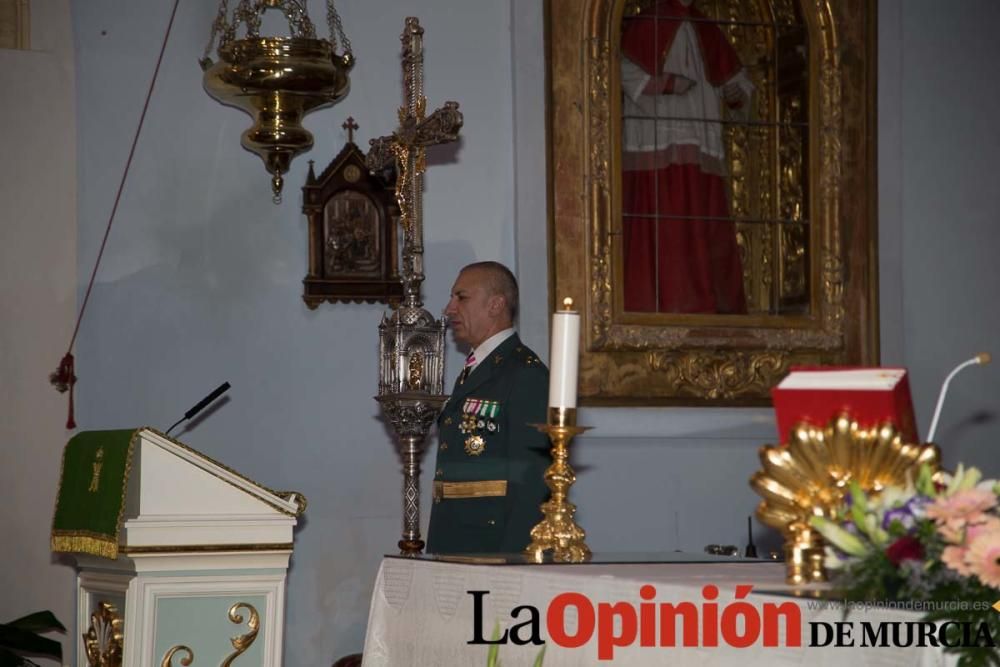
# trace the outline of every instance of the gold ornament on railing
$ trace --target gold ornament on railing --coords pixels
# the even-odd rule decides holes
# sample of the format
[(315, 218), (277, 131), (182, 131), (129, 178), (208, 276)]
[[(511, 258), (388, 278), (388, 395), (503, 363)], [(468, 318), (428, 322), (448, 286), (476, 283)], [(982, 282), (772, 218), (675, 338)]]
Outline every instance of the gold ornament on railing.
[(221, 667), (230, 667), (235, 659), (247, 651), (258, 635), (260, 624), (259, 615), (255, 607), (245, 602), (238, 602), (229, 609), (228, 616), (231, 622), (241, 625), (244, 621), (244, 616), (238, 612), (241, 607), (249, 612), (249, 618), (247, 622), (248, 632), (231, 638), (231, 643), (235, 651), (222, 662)]
[[(241, 608), (246, 610), (249, 614), (247, 625), (248, 633), (232, 637), (230, 641), (235, 651), (223, 660), (219, 667), (231, 667), (236, 659), (245, 653), (254, 642), (258, 635), (260, 627), (259, 613), (255, 607), (245, 602), (237, 602), (231, 606), (227, 613), (230, 621), (238, 625), (244, 623), (244, 616), (238, 612)], [(180, 658), (180, 665), (187, 667), (191, 666), (194, 659), (193, 651), (185, 645), (175, 645), (168, 650), (161, 661), (160, 667), (173, 667), (172, 659), (178, 653), (184, 651), (188, 656)]]
[(91, 667), (122, 667), (124, 639), (123, 632), (123, 621), (115, 605), (107, 601), (99, 601), (96, 610), (91, 613), (91, 623), (86, 632), (82, 635), (87, 664)]
[(160, 667), (174, 667), (172, 662), (173, 658), (177, 653), (182, 652), (186, 653), (186, 656), (180, 658), (180, 665), (183, 667), (189, 667), (192, 663), (194, 659), (194, 653), (189, 647), (182, 645), (176, 645), (167, 650), (161, 662)]
[(823, 540), (808, 522), (813, 515), (836, 521), (851, 483), (855, 481), (866, 494), (876, 494), (889, 485), (905, 485), (908, 479), (915, 480), (921, 465), (928, 464), (933, 472), (939, 468), (940, 454), (936, 445), (903, 443), (901, 433), (890, 423), (869, 429), (862, 428), (845, 413), (832, 419), (825, 428), (816, 428), (804, 423), (798, 425), (786, 445), (761, 447), (760, 454), (763, 470), (753, 474), (750, 485), (763, 499), (755, 512), (762, 522), (781, 531), (785, 539), (786, 577), (789, 584), (826, 582)]
[[(242, 133), (241, 146), (260, 156), (272, 178), (273, 200), (280, 203), (284, 175), (293, 157), (313, 147), (313, 136), (300, 124), (305, 115), (317, 108), (338, 102), (346, 96), (349, 86), (348, 72), (355, 65), (352, 49), (332, 0), (327, 0), (327, 16), (330, 32), (330, 39), (319, 39), (306, 11), (306, 0), (240, 0), (230, 19), (226, 0), (220, 0), (218, 15), (213, 23), (211, 37), (200, 63), (204, 72), (203, 81), (206, 91), (218, 101), (244, 110), (254, 118), (254, 125)], [(279, 9), (288, 21), (290, 37), (260, 37), (261, 15), (268, 9)], [(217, 63), (208, 56), (218, 37)], [(245, 26), (244, 37), (237, 39), (237, 32), (241, 24)], [(338, 38), (344, 54), (338, 54)]]

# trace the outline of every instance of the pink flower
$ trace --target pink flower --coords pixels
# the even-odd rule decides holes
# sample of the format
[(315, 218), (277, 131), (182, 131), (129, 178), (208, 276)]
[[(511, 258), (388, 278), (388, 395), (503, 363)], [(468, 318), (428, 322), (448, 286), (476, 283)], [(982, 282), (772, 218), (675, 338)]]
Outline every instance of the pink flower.
[(964, 576), (968, 576), (972, 573), (971, 568), (966, 564), (965, 560), (967, 549), (956, 546), (949, 546), (944, 548), (941, 557), (942, 562), (951, 569)]
[(990, 515), (983, 515), (982, 519), (974, 522), (970, 521), (966, 528), (965, 537), (966, 544), (970, 545), (972, 541), (982, 534), (993, 532), (1000, 532), (1000, 518)]
[(947, 524), (939, 525), (936, 530), (948, 543), (959, 545), (968, 545), (979, 534), (996, 530), (1000, 532), (1000, 518), (981, 513), (970, 517), (968, 524), (958, 527)]
[(964, 526), (952, 527), (947, 524), (937, 525), (937, 532), (943, 537), (945, 541), (951, 544), (961, 544), (964, 540)]
[(985, 511), (997, 506), (997, 496), (987, 489), (972, 488), (958, 492), (951, 496), (940, 496), (927, 506), (925, 511), (928, 518), (934, 519), (939, 527), (945, 527), (946, 531), (942, 531), (943, 536), (947, 539), (963, 529), (967, 523), (982, 523), (986, 518)]
[(972, 574), (976, 575), (984, 585), (995, 587), (1000, 587), (1000, 529), (993, 529), (981, 533), (971, 540), (965, 556), (965, 560)]

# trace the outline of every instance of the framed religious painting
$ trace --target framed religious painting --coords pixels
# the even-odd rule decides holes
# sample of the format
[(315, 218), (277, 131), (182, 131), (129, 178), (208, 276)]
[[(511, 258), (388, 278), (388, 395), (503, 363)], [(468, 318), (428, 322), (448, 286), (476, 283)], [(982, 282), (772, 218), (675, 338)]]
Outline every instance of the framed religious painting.
[(552, 195), (552, 299), (574, 297), (584, 319), (579, 388), (582, 403), (593, 405), (766, 405), (770, 390), (794, 364), (874, 364), (878, 361), (875, 142), (875, 3), (850, 0), (549, 0), (550, 180)]
[(306, 184), (303, 188), (303, 209), (309, 224), (308, 274), (304, 279), (303, 301), (313, 310), (321, 303), (351, 302), (386, 303), (394, 307), (402, 300), (402, 283), (399, 277), (397, 236), (396, 232), (399, 214), (393, 181), (384, 179), (384, 174), (371, 174), (365, 163), (365, 156), (353, 142), (353, 131), (358, 127), (349, 118), (344, 127), (349, 131), (349, 141), (317, 178), (314, 173), (311, 162)]

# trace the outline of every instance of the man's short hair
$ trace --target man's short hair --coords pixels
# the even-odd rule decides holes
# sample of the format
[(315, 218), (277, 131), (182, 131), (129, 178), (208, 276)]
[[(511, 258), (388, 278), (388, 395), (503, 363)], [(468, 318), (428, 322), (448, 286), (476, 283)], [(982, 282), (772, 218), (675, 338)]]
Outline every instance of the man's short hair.
[(481, 270), (486, 276), (486, 286), (491, 294), (501, 294), (505, 299), (510, 318), (513, 323), (518, 311), (519, 301), (519, 291), (517, 281), (510, 269), (501, 263), (493, 261), (483, 261), (470, 264), (462, 268), (461, 272), (472, 270)]

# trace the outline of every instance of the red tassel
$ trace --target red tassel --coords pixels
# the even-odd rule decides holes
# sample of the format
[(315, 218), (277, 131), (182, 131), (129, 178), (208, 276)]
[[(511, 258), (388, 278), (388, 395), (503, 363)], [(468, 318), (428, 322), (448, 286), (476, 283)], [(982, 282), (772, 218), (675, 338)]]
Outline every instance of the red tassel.
[(74, 373), (74, 358), (72, 354), (68, 352), (61, 361), (57, 370), (50, 374), (50, 381), (60, 393), (65, 393), (68, 389), (69, 393), (69, 399), (68, 416), (66, 424), (66, 429), (72, 429), (76, 428), (76, 423), (74, 417), (74, 412), (73, 389), (77, 379)]

